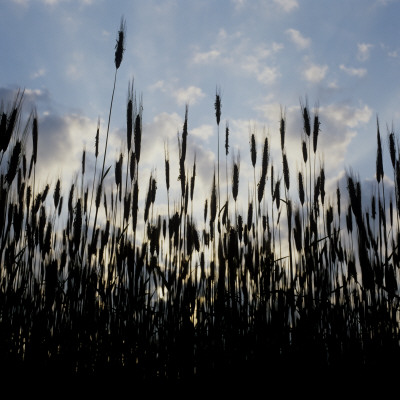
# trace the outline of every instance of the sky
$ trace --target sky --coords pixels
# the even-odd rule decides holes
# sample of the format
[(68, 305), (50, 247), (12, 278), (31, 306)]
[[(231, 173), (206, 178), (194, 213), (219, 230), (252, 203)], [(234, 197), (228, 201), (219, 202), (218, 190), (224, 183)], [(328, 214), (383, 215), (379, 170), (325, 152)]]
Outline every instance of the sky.
[[(178, 136), (182, 131), (185, 108), (188, 104), (188, 145), (187, 168), (190, 172), (196, 157), (196, 197), (200, 211), (211, 191), (212, 175), (217, 163), (218, 133), (214, 108), (216, 90), (220, 90), (222, 102), (220, 142), (221, 185), (225, 183), (225, 161), (231, 171), (232, 157), (240, 155), (240, 196), (245, 207), (254, 182), (249, 149), (249, 133), (254, 132), (257, 138), (259, 166), (264, 137), (269, 137), (272, 162), (281, 165), (279, 123), (282, 111), (286, 118), (286, 145), (293, 188), (301, 162), (301, 142), (303, 138), (300, 104), (308, 104), (311, 110), (318, 108), (321, 124), (318, 146), (319, 161), (324, 165), (328, 188), (335, 189), (338, 181), (345, 182), (346, 171), (353, 170), (366, 182), (373, 181), (375, 173), (376, 145), (376, 122), (378, 117), (387, 161), (387, 132), (393, 128), (396, 133), (400, 123), (400, 41), (400, 0), (146, 0), (0, 0), (0, 100), (6, 109), (18, 89), (25, 90), (24, 107), (27, 116), (35, 108), (39, 119), (38, 183), (53, 183), (61, 176), (65, 191), (79, 171), (83, 148), (87, 151), (88, 167), (90, 172), (97, 122), (100, 118), (100, 150), (104, 144), (115, 71), (114, 50), (121, 17), (126, 21), (126, 40), (123, 61), (118, 71), (111, 120), (107, 165), (113, 165), (126, 141), (126, 105), (129, 85), (133, 82), (136, 95), (143, 105), (143, 130), (140, 172), (142, 201), (146, 193), (148, 176), (152, 173), (158, 181), (157, 201), (160, 213), (165, 211), (164, 147), (168, 146), (171, 165), (171, 202), (179, 199), (180, 185), (174, 177), (178, 176)], [(224, 136), (226, 122), (230, 130), (229, 156), (225, 157)], [(388, 161), (385, 165), (385, 175), (389, 185), (392, 175)]]

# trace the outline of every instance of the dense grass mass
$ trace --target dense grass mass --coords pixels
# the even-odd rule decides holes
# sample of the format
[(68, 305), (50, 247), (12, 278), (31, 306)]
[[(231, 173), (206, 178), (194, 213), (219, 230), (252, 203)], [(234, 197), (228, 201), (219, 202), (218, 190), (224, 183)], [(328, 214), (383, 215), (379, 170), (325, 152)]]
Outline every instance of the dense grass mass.
[[(254, 182), (247, 183), (252, 189), (246, 215), (241, 215), (236, 204), (240, 182), (240, 157), (234, 156), (230, 167), (219, 158), (221, 98), (217, 90), (215, 102), (215, 116), (218, 129), (218, 169), (210, 182), (210, 193), (205, 202), (202, 226), (197, 226), (193, 216), (196, 164), (187, 166), (186, 151), (190, 143), (187, 108), (178, 142), (180, 197), (169, 210), (170, 164), (168, 148), (165, 149), (165, 182), (168, 195), (168, 215), (155, 215), (153, 211), (158, 183), (152, 175), (147, 183), (140, 180), (140, 164), (142, 125), (141, 104), (136, 103), (133, 87), (129, 85), (127, 105), (126, 147), (111, 169), (105, 164), (112, 105), (111, 101), (104, 153), (99, 148), (100, 127), (94, 132), (95, 154), (95, 176), (87, 177), (85, 150), (79, 177), (70, 187), (67, 199), (61, 194), (64, 183), (38, 188), (35, 182), (39, 131), (37, 114), (33, 113), (24, 124), (20, 121), (23, 93), (18, 93), (13, 103), (0, 109), (0, 269), (0, 365), (7, 372), (52, 373), (68, 376), (107, 376), (115, 374), (139, 381), (239, 378), (253, 380), (266, 377), (310, 374), (315, 377), (321, 371), (340, 371), (352, 380), (356, 371), (390, 371), (399, 356), (399, 262), (400, 158), (394, 132), (387, 135), (395, 185), (394, 198), (385, 195), (382, 138), (377, 124), (376, 192), (371, 199), (364, 198), (359, 180), (352, 173), (347, 176), (348, 193), (325, 194), (325, 170), (318, 162), (319, 114), (302, 103), (303, 135), (299, 149), (303, 166), (294, 174), (290, 171), (285, 143), (286, 118), (283, 112), (280, 118), (281, 163), (271, 164), (269, 138), (259, 150), (253, 135), (249, 136)], [(122, 21), (115, 53), (115, 79), (123, 58), (124, 25)], [(229, 127), (227, 123), (224, 132), (226, 157), (229, 153)], [(113, 174), (115, 181), (114, 191), (105, 185), (105, 177)], [(139, 190), (147, 191), (145, 203), (140, 207), (138, 200)], [(225, 188), (220, 186), (220, 174), (225, 174), (230, 185)], [(144, 218), (145, 232), (138, 232), (138, 218)], [(298, 188), (298, 196), (293, 196), (293, 187)]]

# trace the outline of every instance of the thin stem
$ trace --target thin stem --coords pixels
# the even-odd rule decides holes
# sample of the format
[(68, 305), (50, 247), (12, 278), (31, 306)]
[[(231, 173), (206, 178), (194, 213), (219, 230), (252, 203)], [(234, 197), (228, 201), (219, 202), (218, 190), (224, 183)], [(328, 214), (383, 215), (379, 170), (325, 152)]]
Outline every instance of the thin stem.
[[(113, 88), (110, 106), (108, 121), (106, 137), (105, 149), (104, 153), (102, 169), (100, 182), (100, 186), (102, 186), (104, 177), (104, 171), (106, 155), (108, 143), (109, 130), (111, 117), (113, 101), (114, 97), (116, 82), (117, 73), (118, 69), (116, 67), (115, 71)], [(98, 207), (96, 207), (95, 219), (94, 221), (92, 235), (92, 241), (93, 243), (95, 233), (97, 220), (98, 212)]]

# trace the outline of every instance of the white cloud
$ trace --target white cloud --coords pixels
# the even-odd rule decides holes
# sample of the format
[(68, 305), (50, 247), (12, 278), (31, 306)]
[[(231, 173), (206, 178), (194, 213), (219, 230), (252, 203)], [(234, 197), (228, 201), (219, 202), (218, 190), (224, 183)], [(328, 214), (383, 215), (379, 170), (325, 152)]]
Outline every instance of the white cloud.
[(353, 76), (360, 77), (360, 78), (365, 76), (367, 74), (367, 70), (363, 68), (358, 68), (346, 67), (346, 66), (342, 64), (338, 67), (342, 70), (348, 74), (348, 75)]
[(234, 67), (235, 71), (245, 71), (258, 81), (264, 84), (270, 84), (276, 82), (280, 75), (278, 68), (272, 64), (274, 55), (284, 48), (283, 44), (274, 42), (267, 46), (264, 44), (258, 45), (253, 43), (239, 31), (230, 34), (221, 28), (216, 38), (215, 43), (210, 50), (205, 52), (197, 51), (192, 58), (191, 62), (195, 64), (206, 64), (214, 63), (220, 66), (229, 67)]
[[(147, 133), (142, 135), (142, 150), (143, 160), (147, 165), (151, 167), (159, 162), (160, 158), (160, 154), (164, 154), (164, 145), (166, 141), (168, 142), (176, 139), (177, 131), (182, 129), (183, 121), (181, 117), (176, 113), (169, 114), (164, 112), (154, 117), (154, 120), (144, 126), (143, 131)], [(175, 142), (173, 144), (175, 148)]]
[(279, 71), (274, 67), (265, 66), (258, 58), (253, 56), (250, 56), (243, 60), (242, 66), (241, 64), (242, 69), (248, 72), (252, 75), (254, 75), (259, 82), (265, 84), (271, 84), (275, 82), (280, 76)]
[(297, 0), (274, 0), (275, 3), (281, 7), (282, 7), (285, 12), (289, 12), (299, 7)]
[(168, 83), (162, 80), (160, 80), (155, 83), (148, 88), (152, 91), (156, 91), (158, 90), (164, 93), (169, 94), (174, 98), (179, 106), (186, 104), (192, 105), (197, 103), (201, 99), (205, 96), (205, 95), (201, 88), (195, 86), (191, 86), (184, 88), (178, 88), (175, 83)]
[(158, 90), (165, 91), (165, 82), (162, 80), (159, 80), (148, 88), (152, 91)]
[(275, 53), (283, 49), (284, 47), (284, 45), (280, 43), (273, 42), (272, 47), (272, 51)]
[(96, 130), (97, 122), (76, 114), (72, 114), (61, 116), (49, 113), (43, 113), (43, 115), (39, 120), (38, 154), (37, 171), (37, 178), (41, 184), (54, 182), (59, 176), (66, 187), (71, 184), (74, 175), (79, 172), (81, 157), (85, 143), (93, 143)]
[(307, 68), (303, 71), (303, 74), (306, 80), (310, 82), (317, 83), (324, 79), (328, 70), (328, 66), (326, 65), (319, 65), (313, 64)]
[(311, 39), (309, 38), (304, 37), (298, 30), (292, 29), (287, 29), (285, 34), (289, 35), (291, 41), (295, 44), (298, 49), (304, 49), (309, 47), (311, 43)]
[(280, 43), (274, 42), (269, 46), (269, 47), (265, 45), (254, 46), (254, 49), (252, 57), (259, 59), (259, 60), (267, 58), (272, 56), (284, 48), (284, 45)]
[(193, 86), (190, 86), (186, 88), (180, 88), (173, 92), (173, 96), (176, 100), (178, 105), (183, 105), (187, 103), (191, 104), (195, 104), (199, 100), (205, 96), (205, 95), (201, 88)]
[(44, 76), (46, 73), (46, 69), (42, 68), (38, 70), (31, 74), (31, 78), (34, 79)]
[(360, 43), (356, 46), (358, 47), (357, 58), (358, 60), (363, 62), (369, 59), (370, 55), (370, 51), (373, 47), (373, 45), (371, 44), (364, 43)]
[(273, 56), (280, 51), (284, 46), (280, 43), (274, 42), (267, 46), (264, 44), (260, 45), (254, 44), (250, 44), (249, 39), (243, 36), (241, 32), (235, 32), (231, 34), (227, 33), (223, 28), (218, 33), (215, 43), (209, 51), (205, 52), (197, 52), (192, 59), (192, 63), (202, 64), (215, 62), (219, 65), (226, 67), (234, 66), (236, 71), (245, 71), (260, 82), (264, 84), (270, 84), (276, 82), (280, 75), (278, 69), (272, 64)]
[(277, 79), (281, 76), (277, 68), (273, 67), (262, 67), (257, 73), (257, 80), (260, 82), (264, 84), (272, 84), (277, 81)]
[(207, 63), (211, 62), (215, 60), (220, 56), (220, 52), (216, 50), (211, 50), (207, 52), (200, 52), (195, 54), (193, 58), (193, 62), (196, 63)]
[(349, 167), (352, 167), (351, 163), (355, 162), (361, 153), (365, 156), (365, 147), (359, 145), (359, 154), (352, 153), (349, 158), (348, 149), (351, 143), (362, 131), (370, 121), (373, 114), (372, 109), (365, 105), (357, 107), (347, 104), (331, 104), (331, 105), (320, 107), (319, 112), (321, 124), (321, 133), (318, 142), (318, 147), (324, 156), (326, 171), (333, 174), (337, 173), (344, 170)]
[(43, 91), (39, 89), (29, 89), (29, 88), (24, 90), (24, 96), (29, 98), (34, 99), (34, 101), (38, 99), (44, 95)]
[(329, 105), (331, 106), (321, 107), (319, 112), (327, 119), (333, 120), (349, 128), (355, 128), (360, 125), (369, 122), (372, 115), (372, 110), (366, 105), (360, 108), (356, 108), (346, 105)]
[(215, 130), (214, 126), (210, 125), (202, 125), (201, 127), (195, 128), (190, 131), (190, 134), (198, 138), (203, 141), (208, 141), (210, 137), (214, 136)]
[(272, 132), (277, 132), (279, 129), (279, 125), (280, 117), (282, 109), (282, 104), (277, 103), (275, 96), (270, 95), (265, 97), (264, 101), (259, 105), (256, 106), (255, 109), (260, 112), (264, 119), (266, 119), (267, 123), (268, 130)]

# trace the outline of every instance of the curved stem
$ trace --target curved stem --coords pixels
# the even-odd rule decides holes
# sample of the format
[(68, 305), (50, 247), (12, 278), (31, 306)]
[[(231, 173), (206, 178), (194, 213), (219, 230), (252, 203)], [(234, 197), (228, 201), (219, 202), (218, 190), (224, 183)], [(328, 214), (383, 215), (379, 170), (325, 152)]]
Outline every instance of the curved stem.
[[(117, 69), (115, 69), (114, 81), (112, 94), (109, 113), (107, 129), (106, 138), (105, 149), (104, 153), (102, 169), (100, 183), (100, 187), (102, 187), (104, 176), (104, 171), (107, 148), (110, 124), (112, 109), (114, 94), (115, 90), (117, 73)], [(96, 207), (96, 211), (95, 216), (92, 233), (92, 245), (94, 245), (93, 241), (94, 239), (96, 227), (98, 212), (98, 207)]]

